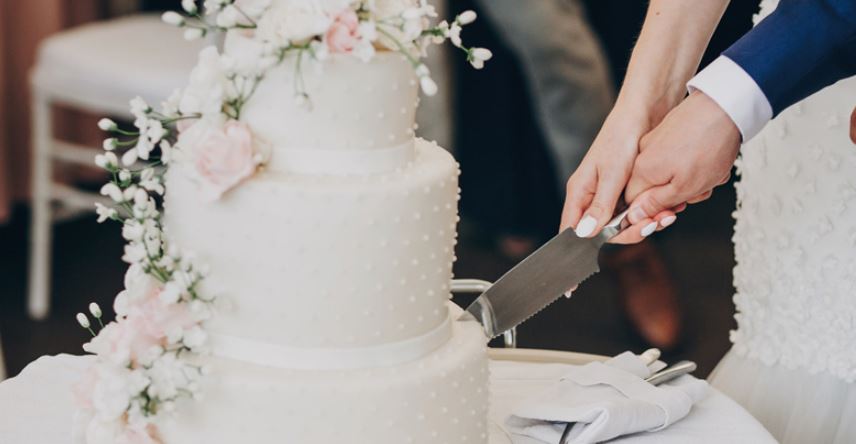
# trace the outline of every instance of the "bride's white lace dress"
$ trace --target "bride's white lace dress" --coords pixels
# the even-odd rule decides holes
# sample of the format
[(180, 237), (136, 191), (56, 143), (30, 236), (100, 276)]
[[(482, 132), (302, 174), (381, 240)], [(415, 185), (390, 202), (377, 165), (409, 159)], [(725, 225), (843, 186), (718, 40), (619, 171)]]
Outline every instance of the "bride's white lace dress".
[[(734, 273), (738, 329), (731, 334), (734, 346), (711, 376), (712, 383), (747, 408), (783, 443), (856, 443), (856, 265), (856, 148), (848, 138), (849, 116), (856, 103), (856, 79), (847, 79), (826, 89), (783, 112), (743, 148), (737, 167), (741, 178), (737, 186), (738, 201), (734, 239), (737, 264)], [(775, 8), (775, 2), (763, 1), (761, 17)]]

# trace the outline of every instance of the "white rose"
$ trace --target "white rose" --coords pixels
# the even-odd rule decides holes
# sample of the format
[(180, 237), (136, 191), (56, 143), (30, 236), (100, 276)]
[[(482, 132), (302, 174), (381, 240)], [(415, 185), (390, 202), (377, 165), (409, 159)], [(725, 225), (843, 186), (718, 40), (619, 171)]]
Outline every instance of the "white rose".
[(190, 329), (184, 332), (183, 339), (184, 345), (194, 350), (204, 346), (207, 340), (207, 334), (200, 326), (195, 326)]
[[(419, 0), (371, 0), (367, 5), (375, 21), (379, 23), (378, 27), (385, 32), (379, 34), (378, 42), (389, 50), (399, 50), (398, 43), (410, 47), (413, 40), (419, 37), (428, 24)], [(385, 21), (395, 23), (396, 26), (379, 24)], [(391, 38), (384, 34), (390, 34)]]
[(220, 55), (215, 46), (210, 46), (200, 52), (198, 63), (191, 73), (189, 84), (183, 93), (178, 109), (185, 115), (194, 114), (201, 114), (205, 116), (219, 115), (225, 98), (228, 80), (225, 75)]
[(174, 398), (178, 393), (179, 389), (183, 389), (187, 386), (189, 382), (184, 372), (184, 365), (171, 353), (167, 353), (154, 360), (148, 373), (151, 378), (151, 384), (148, 388), (147, 391), (150, 396), (165, 399)]
[(150, 275), (146, 273), (142, 267), (138, 265), (132, 265), (127, 269), (124, 279), (124, 284), (126, 289), (133, 300), (137, 300), (144, 299), (158, 290), (160, 283)]
[(420, 4), (419, 0), (369, 0), (368, 7), (376, 19), (386, 19), (400, 16), (406, 10), (413, 8), (418, 8)]
[(262, 15), (265, 11), (271, 4), (271, 0), (236, 0), (234, 4), (237, 7), (246, 14), (251, 17), (258, 17)]
[(142, 389), (142, 383), (149, 383), (139, 371), (133, 371), (119, 365), (99, 364), (97, 368), (98, 378), (93, 391), (93, 404), (97, 419), (107, 423), (118, 420), (122, 417), (129, 406), (132, 398)]
[(271, 7), (260, 20), (256, 32), (257, 37), (264, 41), (270, 42), (279, 46), (286, 46), (292, 43), (301, 44), (314, 37), (325, 34), (333, 22), (332, 18), (320, 1), (293, 0), (280, 2)]

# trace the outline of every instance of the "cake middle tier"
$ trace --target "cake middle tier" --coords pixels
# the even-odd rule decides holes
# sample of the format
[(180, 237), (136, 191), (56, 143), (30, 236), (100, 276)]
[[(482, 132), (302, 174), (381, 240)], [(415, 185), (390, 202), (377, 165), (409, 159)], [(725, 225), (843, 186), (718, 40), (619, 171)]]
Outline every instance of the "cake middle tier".
[(441, 328), (447, 317), (444, 305), (448, 298), (456, 238), (458, 187), (458, 166), (450, 154), (434, 144), (417, 139), (415, 161), (393, 173), (361, 176), (323, 176), (261, 172), (214, 203), (201, 200), (197, 186), (179, 163), (168, 171), (165, 219), (166, 234), (173, 244), (196, 255), (197, 263), (208, 265), (210, 273), (202, 290), (214, 292), (228, 303), (209, 323), (214, 334), (273, 345), (325, 349), (360, 348), (405, 341), (427, 336)]

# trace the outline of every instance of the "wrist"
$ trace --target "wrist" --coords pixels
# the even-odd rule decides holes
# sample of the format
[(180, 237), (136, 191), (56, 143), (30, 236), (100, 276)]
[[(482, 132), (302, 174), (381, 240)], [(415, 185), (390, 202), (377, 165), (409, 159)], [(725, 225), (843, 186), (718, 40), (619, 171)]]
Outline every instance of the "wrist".
[(625, 85), (617, 98), (615, 108), (622, 110), (622, 114), (642, 122), (647, 131), (657, 126), (667, 114), (679, 104), (685, 96), (685, 90), (682, 83), (680, 87), (672, 88), (629, 87)]
[(733, 139), (739, 144), (741, 137), (741, 133), (739, 128), (729, 114), (712, 98), (700, 90), (696, 90), (691, 93), (686, 101), (697, 105), (700, 115), (705, 116), (708, 121), (722, 137), (728, 140)]

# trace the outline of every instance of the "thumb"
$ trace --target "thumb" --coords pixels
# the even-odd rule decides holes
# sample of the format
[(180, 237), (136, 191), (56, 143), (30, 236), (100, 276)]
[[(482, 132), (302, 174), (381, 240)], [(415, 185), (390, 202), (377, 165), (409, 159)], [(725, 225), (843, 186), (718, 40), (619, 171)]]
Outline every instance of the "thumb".
[(684, 203), (687, 200), (671, 182), (666, 184), (649, 189), (641, 193), (631, 202), (628, 217), (629, 223), (636, 224), (643, 220), (654, 217), (664, 211), (672, 208)]

